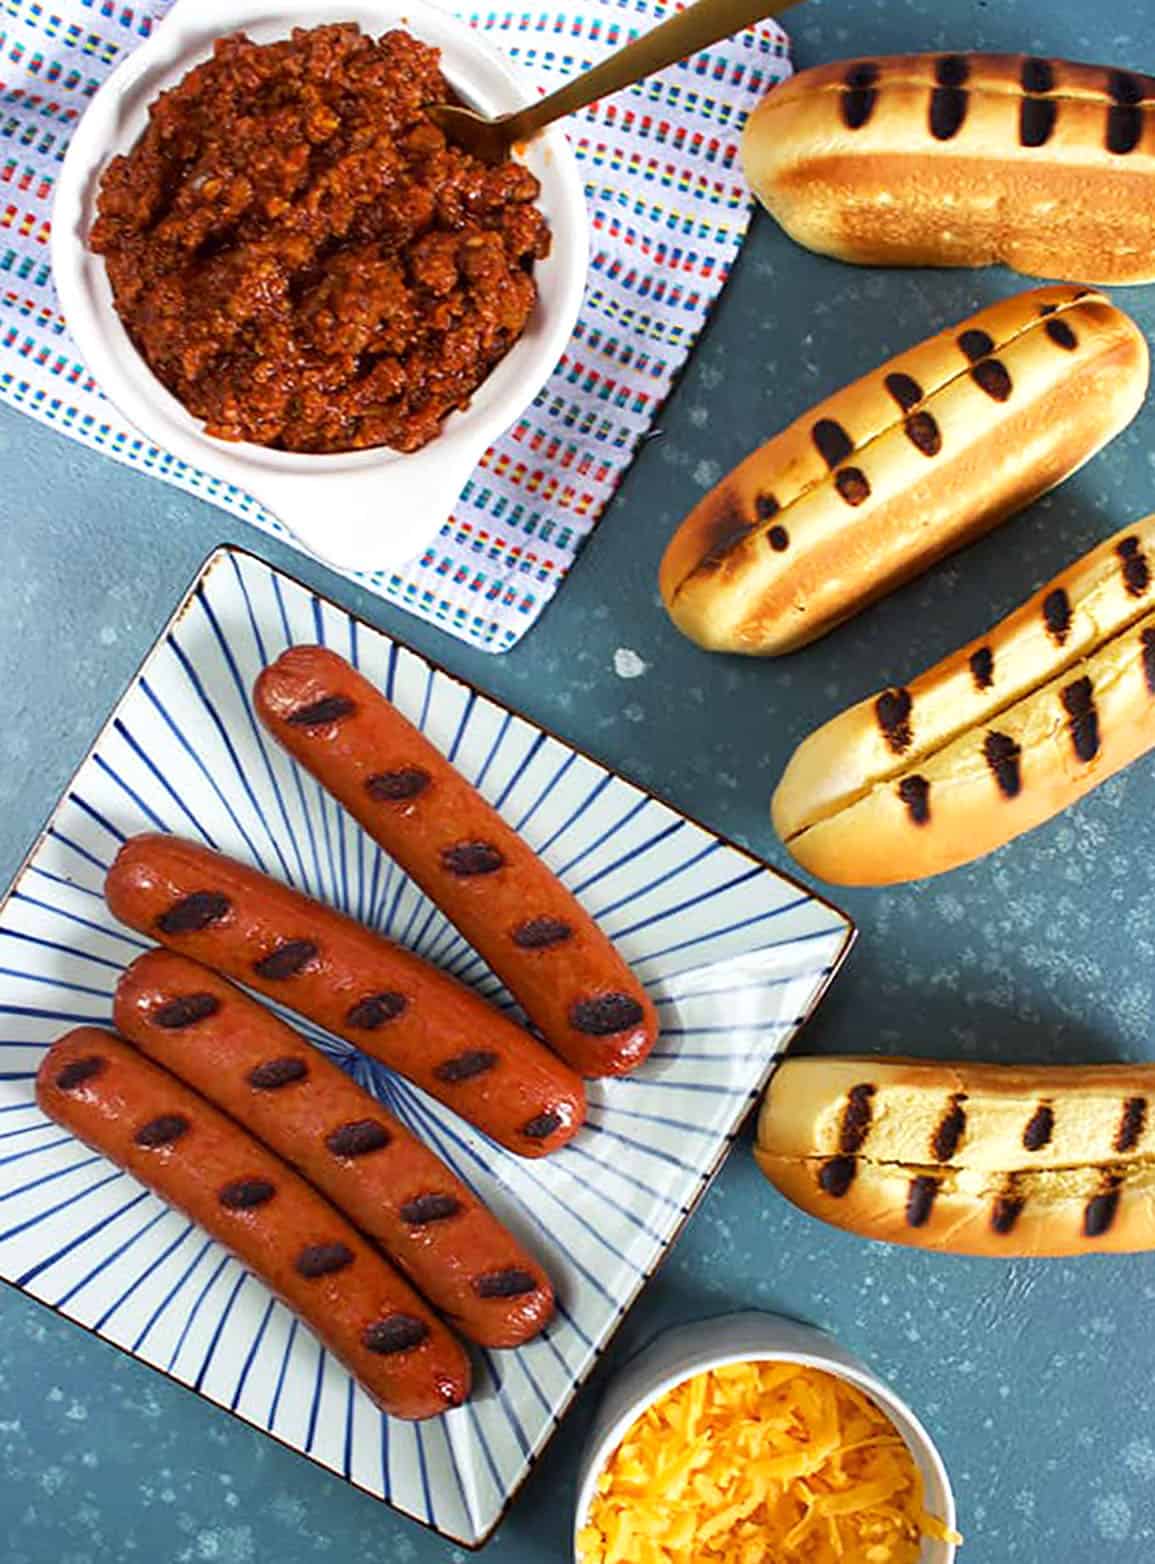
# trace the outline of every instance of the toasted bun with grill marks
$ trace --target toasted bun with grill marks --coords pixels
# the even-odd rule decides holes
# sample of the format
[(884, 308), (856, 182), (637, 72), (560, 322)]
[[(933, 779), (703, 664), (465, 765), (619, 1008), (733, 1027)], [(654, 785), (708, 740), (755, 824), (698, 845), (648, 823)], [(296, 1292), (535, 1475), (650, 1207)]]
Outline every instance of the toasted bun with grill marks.
[(1000, 302), (890, 361), (830, 398), (748, 457), (698, 504), (672, 538), (661, 564), (660, 586), (668, 612), (684, 633), (707, 649), (771, 656), (802, 646), (996, 525), (1065, 479), (1129, 423), (1143, 402), (1149, 371), (1147, 343), (1133, 322), (1095, 291), (1059, 286), (1034, 290)]
[(1113, 285), (1155, 281), (1155, 79), (1126, 70), (1016, 55), (948, 54), (853, 60), (802, 72), (767, 96), (747, 121), (742, 147), (745, 174), (761, 201), (792, 237), (813, 250), (862, 265), (973, 266), (1002, 262), (1028, 275)]
[(796, 749), (772, 799), (772, 815), (777, 831), (799, 864), (827, 881), (850, 884), (894, 883), (931, 876), (974, 860), (1049, 819), (1155, 745), (1155, 515), (1117, 533), (1073, 564), (995, 628), (904, 686), (891, 687), (839, 714)]
[(945, 1251), (1003, 1257), (1137, 1251), (1155, 1246), (1155, 1065), (1017, 1067), (874, 1057), (789, 1059), (776, 1073), (760, 1111), (755, 1154), (763, 1173), (787, 1198), (810, 1214), (868, 1238)]

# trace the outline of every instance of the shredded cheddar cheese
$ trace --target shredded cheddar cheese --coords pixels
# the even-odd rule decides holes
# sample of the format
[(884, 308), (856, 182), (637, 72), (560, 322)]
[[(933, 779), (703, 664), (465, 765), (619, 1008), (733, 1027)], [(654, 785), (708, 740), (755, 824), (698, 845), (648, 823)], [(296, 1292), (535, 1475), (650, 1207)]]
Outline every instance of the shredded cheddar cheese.
[(867, 1396), (841, 1379), (817, 1370), (787, 1363), (745, 1363), (712, 1370), (685, 1381), (649, 1408), (629, 1431), (600, 1476), (587, 1521), (577, 1538), (581, 1564), (918, 1564), (923, 1536), (958, 1543), (962, 1538), (924, 1510), (921, 1476), (907, 1447), (889, 1419)]

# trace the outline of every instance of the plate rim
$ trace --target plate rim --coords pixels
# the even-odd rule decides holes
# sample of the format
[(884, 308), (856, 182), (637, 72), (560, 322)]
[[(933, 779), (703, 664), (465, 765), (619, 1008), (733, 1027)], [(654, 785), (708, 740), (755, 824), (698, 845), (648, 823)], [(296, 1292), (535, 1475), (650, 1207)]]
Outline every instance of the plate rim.
[(104, 721), (67, 777), (61, 791), (0, 897), (0, 918), (47, 839), (74, 782), (112, 728), (122, 705), (140, 680), (148, 661), (185, 616), (208, 577), (230, 557), (238, 556), (280, 576), (370, 632), (385, 637), (444, 678), (449, 679), (641, 793), (760, 869), (767, 870), (834, 914), (843, 926), (841, 942), (800, 1017), (788, 1045), (768, 1060), (765, 1068), (750, 1090), (731, 1130), (722, 1138), (712, 1160), (699, 1175), (698, 1187), (652, 1264), (638, 1275), (606, 1335), (551, 1415), (552, 1423), (539, 1448), (528, 1453), (523, 1469), (492, 1520), (477, 1539), (464, 1538), (428, 1519), (424, 1521), (344, 1472), (312, 1458), (280, 1434), (257, 1423), (236, 1408), (227, 1407), (81, 1321), (7, 1277), (0, 1277), (0, 1284), (154, 1374), (217, 1413), (223, 1413), (316, 1467), (324, 1475), (342, 1482), (390, 1510), (396, 1516), (475, 1554), (489, 1544), (550, 1444), (577, 1397), (599, 1365), (640, 1294), (674, 1248), (711, 1187), (743, 1127), (754, 1104), (798, 1034), (807, 1026), (843, 967), (860, 934), (855, 920), (821, 891), (815, 891), (789, 871), (779, 869), (659, 793), (593, 755), (546, 724), (526, 715), (424, 652), (244, 545), (225, 542), (212, 547), (116, 696)]

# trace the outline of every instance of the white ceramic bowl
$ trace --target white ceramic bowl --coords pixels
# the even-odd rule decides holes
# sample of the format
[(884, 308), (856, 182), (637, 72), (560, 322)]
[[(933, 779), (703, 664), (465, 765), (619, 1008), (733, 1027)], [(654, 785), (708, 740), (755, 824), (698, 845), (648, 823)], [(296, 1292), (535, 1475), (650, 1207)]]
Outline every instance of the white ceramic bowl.
[(383, 448), (340, 454), (308, 455), (213, 439), (159, 382), (139, 355), (114, 311), (103, 260), (86, 249), (100, 174), (111, 156), (131, 148), (146, 124), (148, 104), (210, 53), (215, 37), (240, 30), (261, 43), (286, 36), (292, 27), (353, 20), (374, 35), (400, 25), (441, 50), (445, 75), (466, 102), (494, 115), (523, 105), (534, 91), (472, 28), (425, 0), (179, 0), (150, 39), (109, 76), (78, 125), (64, 162), (53, 214), (52, 265), (68, 325), (94, 378), (127, 420), (150, 441), (191, 464), (251, 493), (313, 554), (340, 568), (373, 571), (393, 567), (420, 552), (444, 522), (474, 466), (492, 441), (524, 411), (547, 380), (572, 334), (584, 288), (588, 257), (586, 206), (576, 163), (562, 132), (554, 128), (532, 142), (523, 159), (542, 183), (539, 205), (552, 229), (551, 255), (535, 267), (540, 299), (525, 334), (474, 395), (470, 407), (449, 416), (440, 435), (418, 452), (403, 454)]
[[(586, 1521), (597, 1479), (629, 1428), (655, 1401), (688, 1378), (717, 1367), (738, 1362), (789, 1361), (821, 1369), (846, 1380), (868, 1394), (889, 1417), (910, 1450), (923, 1478), (926, 1508), (953, 1528), (957, 1514), (947, 1471), (929, 1435), (910, 1408), (857, 1359), (819, 1329), (786, 1318), (759, 1312), (742, 1312), (670, 1329), (625, 1365), (608, 1390), (594, 1420), (580, 1470), (574, 1530), (574, 1558), (578, 1558), (576, 1538)], [(955, 1545), (926, 1539), (919, 1564), (952, 1564), (957, 1552)]]

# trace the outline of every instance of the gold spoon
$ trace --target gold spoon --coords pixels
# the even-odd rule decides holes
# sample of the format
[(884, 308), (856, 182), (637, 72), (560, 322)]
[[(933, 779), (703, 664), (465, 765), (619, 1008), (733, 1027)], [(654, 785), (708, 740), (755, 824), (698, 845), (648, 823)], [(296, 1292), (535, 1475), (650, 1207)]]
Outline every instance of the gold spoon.
[(738, 32), (760, 20), (781, 13), (800, 0), (700, 0), (639, 37), (549, 95), (520, 110), (491, 119), (459, 105), (436, 105), (428, 112), (450, 139), (483, 161), (497, 164), (508, 156), (512, 145), (529, 141), (549, 124)]

